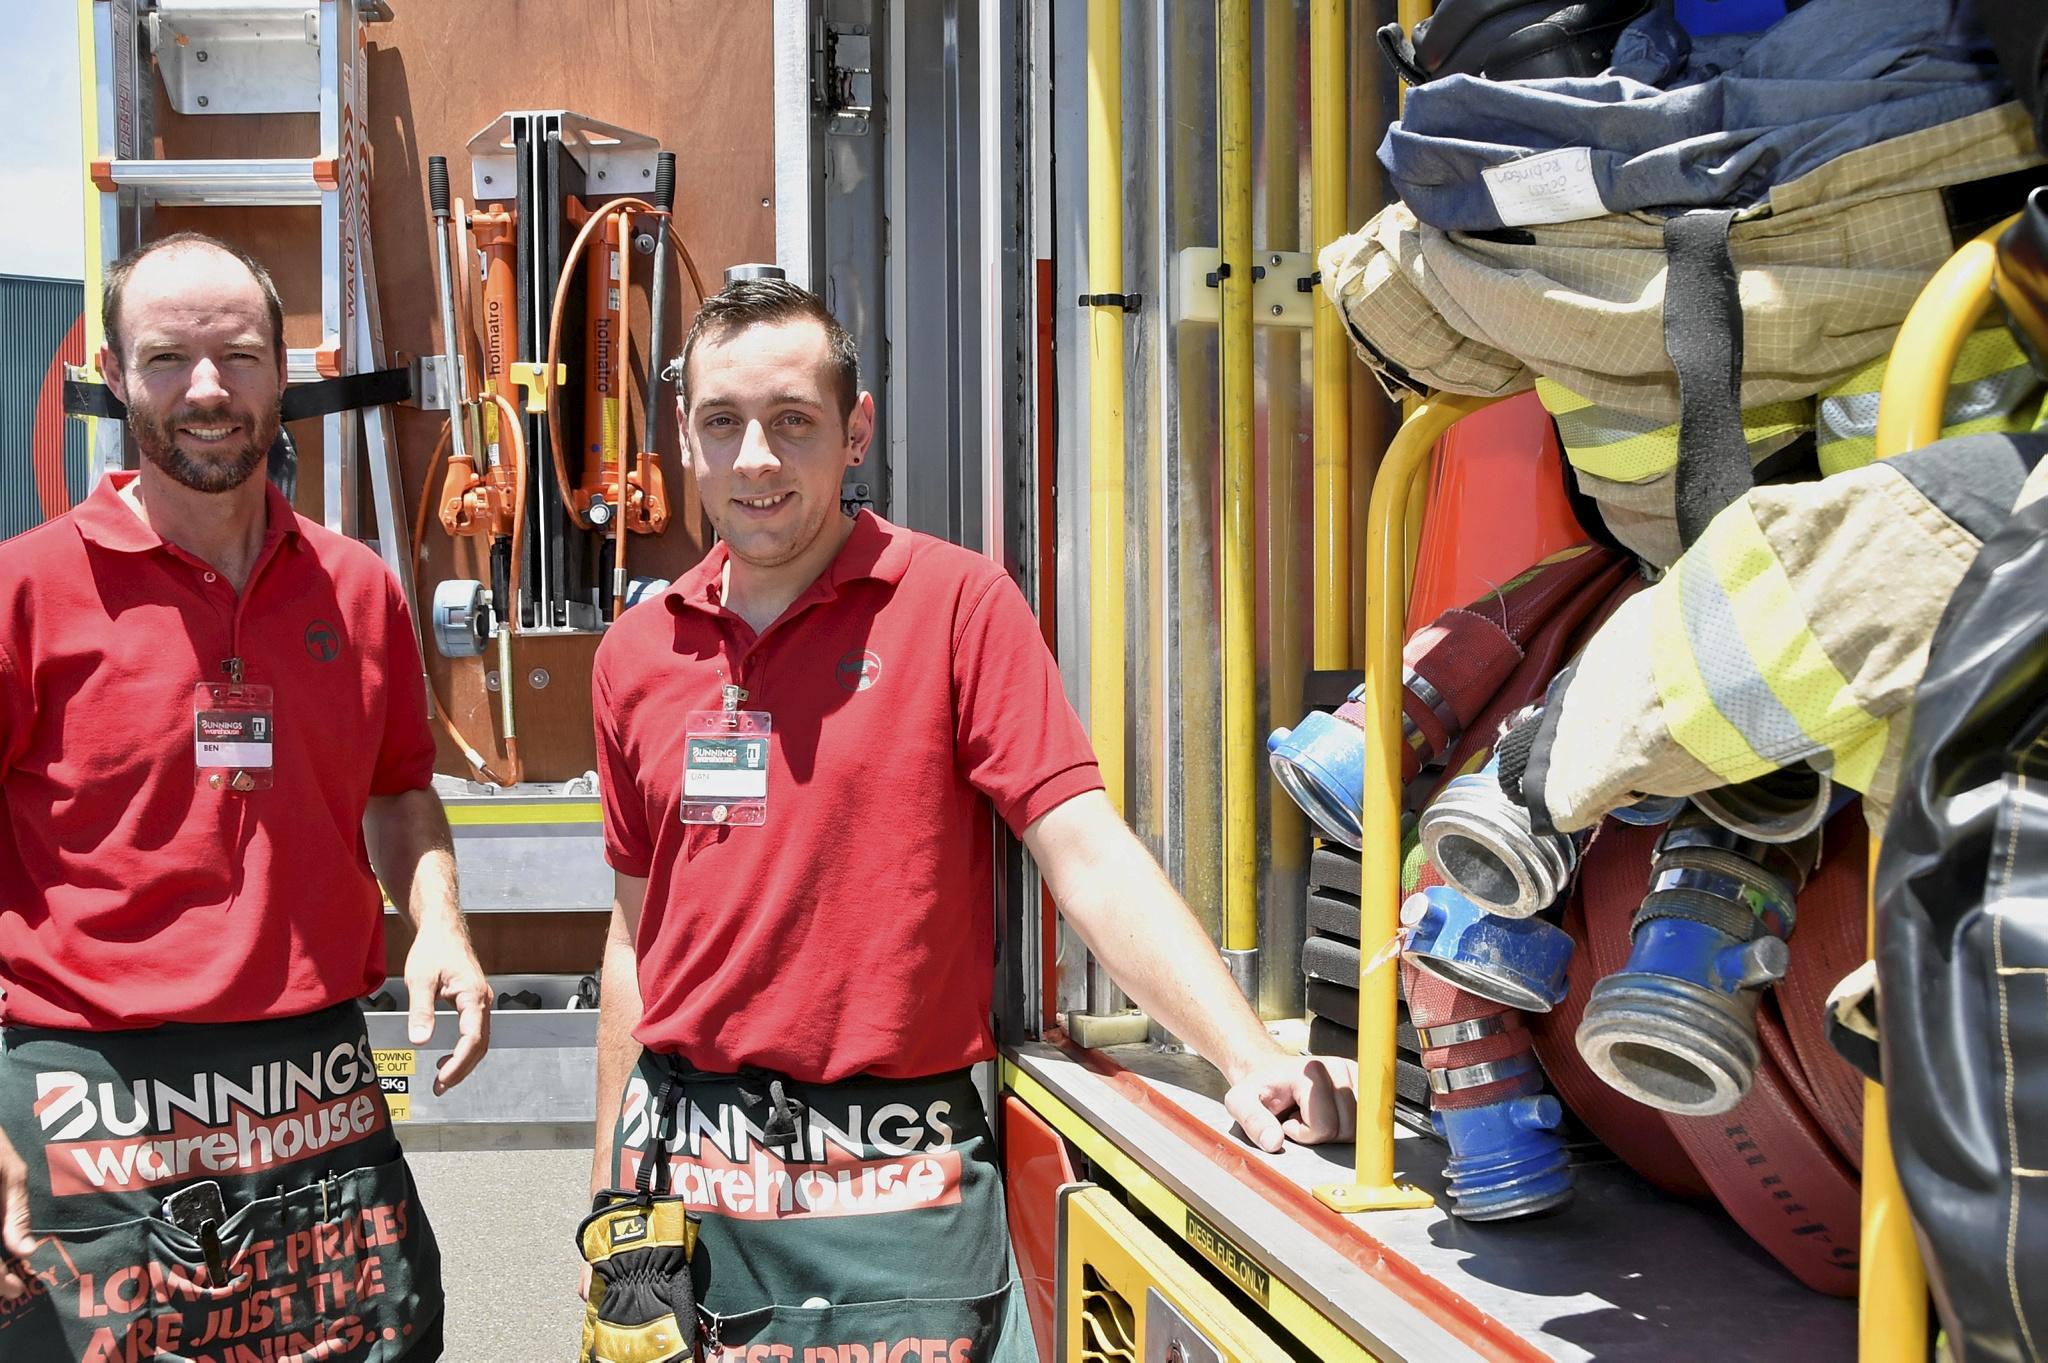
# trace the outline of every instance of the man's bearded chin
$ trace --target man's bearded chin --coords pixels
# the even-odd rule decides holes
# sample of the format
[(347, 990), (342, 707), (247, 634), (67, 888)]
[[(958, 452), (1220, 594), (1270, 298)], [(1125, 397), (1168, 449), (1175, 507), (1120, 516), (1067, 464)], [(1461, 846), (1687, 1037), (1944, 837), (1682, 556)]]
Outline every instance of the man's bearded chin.
[[(242, 485), (265, 461), (282, 425), (279, 413), (273, 410), (266, 419), (241, 421), (248, 433), (243, 441), (218, 448), (205, 457), (196, 457), (177, 446), (177, 427), (181, 424), (203, 424), (188, 413), (136, 425), (136, 443), (142, 455), (174, 481), (193, 490), (213, 494), (225, 493)], [(243, 413), (223, 414), (240, 421)]]

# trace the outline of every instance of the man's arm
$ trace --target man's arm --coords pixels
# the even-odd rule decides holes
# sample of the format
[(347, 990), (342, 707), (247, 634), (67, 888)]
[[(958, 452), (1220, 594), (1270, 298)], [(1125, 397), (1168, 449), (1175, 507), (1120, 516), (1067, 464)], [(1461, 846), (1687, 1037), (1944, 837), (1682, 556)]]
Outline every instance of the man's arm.
[(1219, 1069), (1230, 1086), (1225, 1105), (1253, 1142), (1272, 1152), (1281, 1148), (1284, 1138), (1306, 1144), (1352, 1137), (1355, 1067), (1345, 1061), (1289, 1054), (1272, 1039), (1238, 988), (1214, 946), (1154, 861), (1100, 790), (1065, 801), (1030, 825), (1022, 835), (1059, 907), (1093, 953), (1136, 1004)]
[(0, 1131), (0, 1301), (11, 1300), (24, 1295), (28, 1285), (22, 1276), (9, 1267), (8, 1259), (26, 1259), (37, 1242), (30, 1232), (28, 1204), (27, 1170), (24, 1160), (14, 1149), (4, 1133)]
[(429, 787), (369, 799), (364, 820), (365, 837), (373, 867), (389, 898), (410, 920), (417, 934), (406, 960), (405, 981), (410, 999), (409, 1039), (416, 1047), (431, 1039), (435, 1001), (444, 998), (454, 1001), (459, 1014), (459, 1036), (453, 1051), (438, 1064), (433, 1089), (437, 1097), (466, 1077), (488, 1049), (491, 989), (476, 957), (459, 907), (451, 832), (439, 795)]
[(632, 1035), (644, 1012), (638, 981), (634, 941), (647, 889), (647, 880), (615, 873), (615, 898), (602, 964), (597, 1050), (597, 1101), (591, 1191), (593, 1196), (611, 1185), (614, 1130), (625, 1086), (642, 1050)]

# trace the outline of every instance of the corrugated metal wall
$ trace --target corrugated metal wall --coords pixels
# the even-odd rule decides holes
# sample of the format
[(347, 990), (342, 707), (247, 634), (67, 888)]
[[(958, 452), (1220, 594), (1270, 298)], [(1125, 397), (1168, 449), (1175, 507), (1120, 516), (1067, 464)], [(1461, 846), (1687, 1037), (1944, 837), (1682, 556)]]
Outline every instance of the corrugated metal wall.
[(86, 429), (84, 423), (62, 416), (62, 364), (84, 362), (81, 317), (83, 290), (81, 282), (0, 275), (0, 539), (42, 523), (49, 513), (72, 505), (86, 492)]

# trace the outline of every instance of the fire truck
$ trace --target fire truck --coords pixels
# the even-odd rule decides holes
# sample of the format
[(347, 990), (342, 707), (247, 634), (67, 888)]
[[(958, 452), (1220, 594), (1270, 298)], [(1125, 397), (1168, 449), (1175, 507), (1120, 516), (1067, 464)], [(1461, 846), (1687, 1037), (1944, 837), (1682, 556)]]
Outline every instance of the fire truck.
[[(1580, 1127), (1562, 1128), (1576, 1196), (1540, 1218), (1492, 1221), (1456, 1216), (1418, 1039), (1397, 996), (1399, 677), (1413, 575), (1462, 530), (1438, 505), (1460, 478), (1517, 487), (1554, 469), (1527, 419), (1460, 396), (1393, 401), (1369, 377), (1318, 277), (1316, 253), (1390, 200), (1375, 154), (1402, 96), (1373, 36), (1388, 21), (1413, 32), (1426, 2), (1091, 0), (594, 0), (571, 7), (437, 0), (77, 0), (86, 80), (88, 298), (73, 404), (91, 420), (90, 473), (132, 465), (118, 420), (92, 390), (99, 270), (147, 237), (193, 227), (245, 246), (272, 266), (286, 303), (293, 417), (270, 469), (303, 513), (374, 544), (415, 603), (472, 934), (499, 995), (487, 1081), (435, 1097), (423, 1082), (454, 1030), (410, 1046), (399, 984), (367, 1002), (387, 1101), (414, 1143), (589, 1139), (599, 964), (610, 905), (589, 720), (591, 658), (610, 621), (695, 563), (711, 536), (678, 450), (663, 371), (701, 297), (731, 271), (774, 269), (820, 293), (854, 336), (877, 408), (876, 458), (849, 473), (842, 500), (989, 555), (1023, 585), (1094, 740), (1110, 795), (1188, 901), (1276, 1037), (1359, 1062), (1357, 1143), (1261, 1153), (1232, 1130), (1218, 1073), (1132, 1009), (1057, 916), (1021, 848), (1005, 838), (998, 882), (1000, 1058), (985, 1079), (1002, 1137), (1016, 1246), (1045, 1355), (1069, 1363), (1927, 1357), (1927, 1296), (1873, 1096), (1861, 1152), (1861, 1225), (1832, 1228), (1861, 1297), (1820, 1294), (1783, 1271), (1720, 1207), (1655, 1188)], [(1323, 839), (1267, 771), (1265, 735), (1357, 696), (1366, 712), (1361, 848)], [(1499, 582), (1547, 551), (1523, 526), (1463, 526)]]

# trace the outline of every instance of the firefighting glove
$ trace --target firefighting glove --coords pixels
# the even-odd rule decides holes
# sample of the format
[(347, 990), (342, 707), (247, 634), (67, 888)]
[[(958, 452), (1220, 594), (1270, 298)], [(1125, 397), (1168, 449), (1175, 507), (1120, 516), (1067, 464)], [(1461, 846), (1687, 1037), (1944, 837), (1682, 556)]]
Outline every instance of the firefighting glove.
[(698, 1324), (690, 1264), (697, 1240), (698, 1224), (679, 1199), (616, 1191), (600, 1194), (595, 1210), (578, 1226), (578, 1246), (591, 1271), (580, 1363), (667, 1363), (671, 1360), (694, 1360)]

